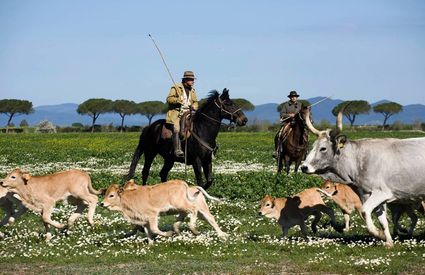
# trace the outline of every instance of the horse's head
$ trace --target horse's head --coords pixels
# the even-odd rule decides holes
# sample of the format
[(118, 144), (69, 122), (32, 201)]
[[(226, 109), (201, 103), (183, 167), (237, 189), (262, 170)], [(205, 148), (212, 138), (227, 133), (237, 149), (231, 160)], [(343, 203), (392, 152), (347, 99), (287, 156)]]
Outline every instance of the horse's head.
[(222, 118), (224, 118), (236, 123), (239, 126), (243, 126), (247, 123), (248, 119), (247, 118), (240, 107), (238, 106), (230, 99), (229, 95), (229, 91), (226, 87), (218, 98), (217, 97), (216, 103), (217, 105), (220, 109)]
[(303, 123), (304, 125), (305, 123), (305, 117), (307, 113), (309, 106), (302, 106), (301, 110), (300, 110), (294, 118), (294, 119)]

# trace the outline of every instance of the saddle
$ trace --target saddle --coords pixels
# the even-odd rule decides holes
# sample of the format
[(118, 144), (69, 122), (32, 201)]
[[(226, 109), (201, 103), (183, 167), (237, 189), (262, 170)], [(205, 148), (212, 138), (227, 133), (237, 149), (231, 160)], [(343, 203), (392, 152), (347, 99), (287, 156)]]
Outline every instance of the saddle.
[[(184, 112), (180, 119), (180, 128), (179, 135), (181, 140), (185, 140), (190, 137), (192, 128), (193, 126), (192, 122), (193, 120), (193, 116), (189, 114), (191, 113), (189, 112)], [(172, 129), (171, 129), (166, 125), (168, 124), (164, 124), (162, 128), (161, 135), (162, 139), (171, 139), (172, 137)]]

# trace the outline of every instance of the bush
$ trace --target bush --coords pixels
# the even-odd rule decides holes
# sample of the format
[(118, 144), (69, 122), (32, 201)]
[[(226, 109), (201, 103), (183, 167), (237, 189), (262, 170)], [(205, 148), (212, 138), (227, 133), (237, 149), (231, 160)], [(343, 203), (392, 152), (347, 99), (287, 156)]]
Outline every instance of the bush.
[(117, 128), (113, 126), (113, 124), (111, 123), (107, 125), (101, 125), (101, 132), (116, 132), (117, 130)]
[(423, 127), (423, 123), (419, 120), (415, 120), (412, 125), (412, 129), (415, 130), (421, 130), (423, 129), (422, 125)]
[(24, 119), (20, 122), (20, 125), (18, 126), (23, 127), (28, 127), (29, 126), (28, 122)]
[(333, 125), (328, 121), (323, 119), (319, 121), (315, 126), (317, 129), (322, 130), (331, 129), (335, 126)]
[(57, 127), (57, 132), (63, 133), (67, 133), (82, 132), (82, 128), (75, 127), (71, 127), (67, 126), (68, 127)]
[(126, 127), (126, 132), (141, 132), (143, 128), (144, 127), (138, 126), (129, 126), (131, 127)]
[(56, 126), (55, 126), (50, 122), (47, 120), (42, 120), (37, 126), (35, 130), (36, 133), (56, 133)]
[(81, 123), (77, 122), (73, 123), (72, 122), (72, 127), (77, 128), (82, 128), (85, 126)]
[(399, 131), (400, 130), (412, 130), (413, 128), (413, 126), (408, 124), (405, 124), (400, 121), (395, 121), (389, 128), (389, 130)]

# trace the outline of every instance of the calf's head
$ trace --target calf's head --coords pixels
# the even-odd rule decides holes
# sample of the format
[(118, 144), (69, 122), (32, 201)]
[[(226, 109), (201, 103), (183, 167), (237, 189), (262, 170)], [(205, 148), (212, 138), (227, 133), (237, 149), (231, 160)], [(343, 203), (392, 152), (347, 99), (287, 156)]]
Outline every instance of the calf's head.
[(118, 184), (111, 184), (105, 193), (105, 195), (104, 199), (101, 203), (100, 205), (109, 209), (110, 210), (120, 210), (121, 198), (122, 189), (120, 188)]
[(11, 189), (16, 188), (20, 186), (27, 185), (29, 180), (31, 179), (31, 175), (28, 173), (23, 172), (19, 169), (15, 169), (4, 178), (5, 179), (0, 180), (0, 185), (3, 187)]
[(264, 216), (268, 218), (276, 218), (276, 214), (277, 210), (275, 208), (275, 198), (272, 197), (268, 195), (265, 195), (261, 201), (260, 204), (260, 209), (258, 214)]
[(331, 197), (337, 194), (336, 184), (328, 180), (324, 182), (323, 182), (321, 186), (318, 191), (319, 191), (325, 195), (329, 197)]

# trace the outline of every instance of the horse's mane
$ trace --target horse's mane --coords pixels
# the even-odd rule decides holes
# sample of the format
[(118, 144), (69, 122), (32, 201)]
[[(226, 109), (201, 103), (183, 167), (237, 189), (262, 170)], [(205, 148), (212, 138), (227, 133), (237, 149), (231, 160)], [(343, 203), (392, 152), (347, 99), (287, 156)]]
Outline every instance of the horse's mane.
[(213, 90), (209, 92), (208, 96), (205, 101), (199, 108), (197, 112), (203, 112), (207, 106), (209, 106), (214, 100), (218, 98), (220, 94), (219, 94), (217, 90)]

